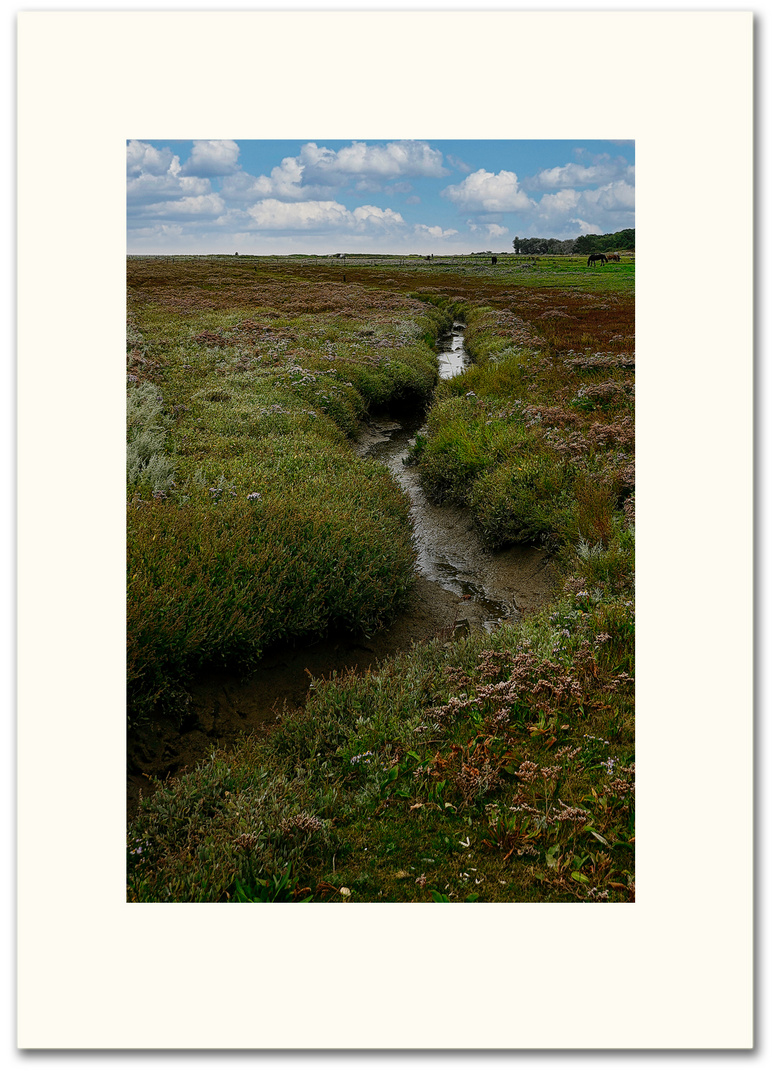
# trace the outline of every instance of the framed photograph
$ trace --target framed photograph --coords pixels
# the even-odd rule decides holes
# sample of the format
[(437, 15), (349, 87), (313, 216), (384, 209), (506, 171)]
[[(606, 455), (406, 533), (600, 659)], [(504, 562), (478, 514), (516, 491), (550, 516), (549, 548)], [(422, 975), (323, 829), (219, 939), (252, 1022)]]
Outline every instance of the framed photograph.
[[(750, 1049), (753, 1045), (753, 17), (749, 12), (312, 11), (20, 12), (18, 19), (18, 1041), (21, 1049), (434, 1050)], [(328, 632), (329, 656), (293, 652), (297, 683), (283, 667), (264, 688), (266, 717), (313, 692), (270, 751), (236, 743), (228, 723), (252, 709), (239, 696), (257, 652)], [(424, 642), (420, 656), (378, 636), (407, 595), (417, 559), (425, 584), (402, 636)], [(362, 688), (330, 676), (401, 652), (403, 659)], [(558, 594), (547, 611), (547, 562), (534, 552), (565, 553)], [(240, 674), (230, 687), (185, 680), (227, 660)], [(447, 506), (441, 521), (407, 501), (411, 482)], [(164, 796), (138, 809), (165, 775)]]

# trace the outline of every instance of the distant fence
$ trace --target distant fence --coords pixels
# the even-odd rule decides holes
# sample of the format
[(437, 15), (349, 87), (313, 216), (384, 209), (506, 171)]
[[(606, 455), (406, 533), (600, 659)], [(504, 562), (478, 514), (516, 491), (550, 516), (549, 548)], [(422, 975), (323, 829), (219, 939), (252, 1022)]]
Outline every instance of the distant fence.
[[(166, 263), (211, 260), (230, 264), (269, 263), (306, 266), (329, 265), (342, 267), (389, 266), (411, 267), (440, 266), (473, 266), (491, 268), (491, 262), (494, 252), (476, 255), (448, 255), (427, 257), (418, 255), (246, 255), (209, 254), (205, 255), (128, 255), (127, 259), (161, 261)], [(503, 253), (496, 253), (497, 269), (511, 265), (532, 265), (536, 260), (549, 259), (563, 260), (567, 258), (586, 259), (586, 254), (535, 254), (531, 255)], [(623, 258), (634, 258), (635, 252), (620, 252)]]
[[(467, 265), (491, 266), (492, 254), (476, 255), (447, 255), (432, 257), (416, 255), (259, 255), (228, 255), (218, 254), (196, 255), (128, 255), (127, 259), (178, 262), (214, 260), (231, 264), (256, 262), (285, 263), (293, 265), (377, 266), (390, 266)], [(507, 253), (495, 255), (499, 266), (511, 263), (531, 263), (534, 259), (552, 256), (511, 255)]]

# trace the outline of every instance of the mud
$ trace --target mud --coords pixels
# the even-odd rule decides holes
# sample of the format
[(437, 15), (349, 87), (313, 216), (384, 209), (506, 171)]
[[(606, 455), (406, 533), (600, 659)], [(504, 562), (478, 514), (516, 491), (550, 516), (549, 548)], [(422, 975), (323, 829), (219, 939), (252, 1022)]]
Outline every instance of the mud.
[[(378, 418), (365, 425), (354, 446), (358, 453), (378, 458), (387, 466), (411, 499), (415, 540), (418, 553), (416, 585), (403, 612), (392, 626), (373, 636), (337, 634), (320, 643), (282, 647), (269, 653), (248, 676), (213, 669), (198, 675), (176, 722), (162, 718), (128, 739), (127, 803), (129, 816), (135, 812), (142, 793), (149, 794), (157, 784), (204, 760), (214, 747), (231, 747), (243, 733), (267, 734), (277, 724), (284, 709), (303, 707), (313, 681), (348, 672), (364, 672), (386, 658), (409, 649), (413, 643), (437, 636), (449, 640), (479, 628), (490, 630), (505, 620), (516, 620), (545, 604), (552, 590), (550, 567), (542, 551), (522, 545), (495, 554), (484, 549), (468, 512), (455, 506), (436, 506), (425, 496), (419, 484), (417, 470), (404, 462), (424, 421), (419, 419)], [(447, 378), (461, 372), (469, 359), (463, 347), (463, 327), (457, 324), (439, 354), (440, 377)]]
[(484, 548), (468, 511), (452, 505), (436, 505), (427, 498), (420, 485), (417, 470), (406, 464), (406, 459), (420, 429), (420, 424), (392, 420), (377, 420), (371, 422), (358, 441), (358, 451), (384, 462), (411, 499), (415, 540), (418, 552), (417, 568), (422, 578), (439, 586), (443, 591), (451, 593), (457, 600), (457, 618), (467, 620), (470, 626), (491, 630), (503, 620), (517, 618), (541, 605), (550, 593), (549, 565), (542, 551), (529, 546), (514, 546), (502, 552), (492, 553)]
[(275, 726), (285, 709), (303, 707), (313, 681), (348, 672), (364, 672), (388, 657), (408, 650), (416, 642), (437, 636), (449, 639), (467, 631), (459, 614), (463, 606), (457, 595), (420, 576), (403, 612), (392, 626), (373, 636), (337, 634), (320, 643), (282, 647), (269, 652), (249, 676), (213, 669), (201, 673), (189, 689), (189, 699), (180, 722), (160, 717), (139, 735), (129, 735), (129, 769), (127, 779), (127, 803), (129, 815), (135, 812), (142, 792), (149, 795), (159, 780), (166, 780), (205, 759), (213, 747), (231, 747), (242, 734), (266, 735)]

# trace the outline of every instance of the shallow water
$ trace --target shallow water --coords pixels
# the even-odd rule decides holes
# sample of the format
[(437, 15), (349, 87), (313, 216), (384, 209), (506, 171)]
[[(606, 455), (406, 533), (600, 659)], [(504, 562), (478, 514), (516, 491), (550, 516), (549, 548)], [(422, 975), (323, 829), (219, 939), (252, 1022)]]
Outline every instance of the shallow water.
[(463, 324), (456, 323), (447, 339), (443, 339), (441, 343), (445, 350), (439, 354), (439, 375), (441, 379), (450, 378), (462, 372), (470, 361), (464, 346)]

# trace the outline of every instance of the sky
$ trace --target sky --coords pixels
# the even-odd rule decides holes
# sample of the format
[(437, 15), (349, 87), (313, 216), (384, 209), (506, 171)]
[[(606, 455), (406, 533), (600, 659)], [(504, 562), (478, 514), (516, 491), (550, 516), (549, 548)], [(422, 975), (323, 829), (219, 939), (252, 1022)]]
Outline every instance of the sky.
[(128, 140), (127, 145), (127, 250), (129, 254), (333, 254), (337, 253), (460, 254), (476, 251), (511, 252), (514, 236), (565, 239), (634, 227), (635, 147), (631, 140), (494, 141), (402, 140)]

